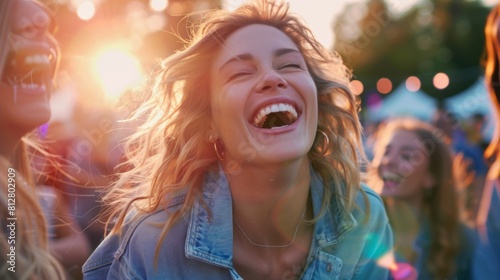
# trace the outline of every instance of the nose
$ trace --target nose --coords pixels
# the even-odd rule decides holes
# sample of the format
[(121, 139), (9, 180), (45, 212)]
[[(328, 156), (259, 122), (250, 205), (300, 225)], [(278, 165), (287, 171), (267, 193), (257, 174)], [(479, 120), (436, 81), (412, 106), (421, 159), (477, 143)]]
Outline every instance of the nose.
[(273, 69), (270, 69), (263, 73), (261, 78), (257, 86), (257, 89), (259, 93), (264, 93), (275, 90), (279, 88), (285, 89), (288, 85), (287, 81), (278, 73)]

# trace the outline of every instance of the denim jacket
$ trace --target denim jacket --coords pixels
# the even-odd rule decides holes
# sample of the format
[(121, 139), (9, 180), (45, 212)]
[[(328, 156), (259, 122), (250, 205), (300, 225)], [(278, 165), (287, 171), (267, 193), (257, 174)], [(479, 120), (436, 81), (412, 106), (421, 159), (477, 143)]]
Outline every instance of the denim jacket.
[[(473, 263), (473, 280), (492, 279), (498, 279), (500, 276), (500, 198), (500, 178), (490, 178), (487, 184), (491, 184), (490, 187), (485, 187), (481, 203), (488, 203), (490, 208), (487, 208), (486, 224), (480, 226), (480, 230), (478, 234), (478, 244), (475, 251)], [(500, 162), (496, 163), (496, 168), (500, 169)], [(490, 173), (493, 174), (497, 172), (500, 173), (500, 171), (492, 172)]]
[[(218, 279), (243, 279), (234, 268), (232, 260), (233, 256), (233, 238), (232, 201), (229, 186), (223, 171), (209, 173), (204, 180), (203, 198), (206, 208), (200, 200), (195, 203), (191, 213), (173, 227), (161, 244), (156, 267), (154, 260), (155, 248), (161, 232), (161, 227), (168, 218), (167, 212), (163, 210), (148, 214), (127, 224), (121, 235), (107, 236), (83, 266), (84, 280), (119, 279)], [(383, 204), (379, 196), (363, 185), (370, 205), (370, 218), (365, 221), (364, 210), (367, 206), (361, 194), (357, 195), (356, 202), (359, 207), (354, 209), (350, 215), (344, 215), (345, 211), (338, 199), (333, 199), (329, 209), (315, 224), (312, 244), (300, 278), (317, 280), (326, 279), (388, 279), (389, 269), (380, 266), (377, 260), (392, 248), (393, 236)], [(312, 171), (310, 193), (315, 214), (319, 213), (323, 197), (323, 188), (321, 179)], [(291, 268), (290, 273), (282, 276), (284, 280), (293, 275), (302, 268)], [(184, 197), (178, 197), (169, 207), (178, 207), (183, 201)]]

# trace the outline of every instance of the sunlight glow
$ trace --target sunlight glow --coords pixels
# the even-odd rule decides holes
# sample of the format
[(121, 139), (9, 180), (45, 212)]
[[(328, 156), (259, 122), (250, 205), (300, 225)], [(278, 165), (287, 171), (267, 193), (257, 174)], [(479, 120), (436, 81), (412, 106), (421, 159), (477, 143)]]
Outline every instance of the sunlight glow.
[(142, 82), (143, 74), (141, 67), (137, 59), (127, 52), (119, 48), (110, 48), (100, 53), (95, 57), (93, 65), (94, 67), (94, 72), (108, 98), (115, 100), (119, 98), (125, 91), (141, 85)]

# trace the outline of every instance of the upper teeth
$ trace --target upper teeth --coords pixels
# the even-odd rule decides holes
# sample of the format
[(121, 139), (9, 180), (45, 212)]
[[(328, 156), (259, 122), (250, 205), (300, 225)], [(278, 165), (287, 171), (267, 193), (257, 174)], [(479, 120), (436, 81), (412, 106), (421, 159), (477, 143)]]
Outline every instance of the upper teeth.
[(389, 180), (398, 182), (402, 181), (402, 180), (401, 176), (399, 176), (395, 174), (392, 174), (389, 173), (385, 174), (381, 177), (385, 180)]
[(297, 112), (294, 107), (290, 104), (282, 103), (278, 103), (276, 104), (272, 104), (264, 107), (260, 109), (260, 110), (256, 115), (254, 119), (254, 124), (257, 126), (265, 121), (267, 115), (268, 115), (272, 113), (283, 112), (287, 112), (291, 113), (296, 119), (298, 115)]
[(26, 83), (22, 83), (20, 84), (21, 88), (26, 89), (35, 89), (39, 88), (43, 90), (46, 90), (46, 86), (44, 84), (40, 85), (35, 83), (28, 84)]
[(48, 55), (36, 54), (34, 55), (30, 55), (25, 57), (25, 64), (49, 64), (50, 62), (49, 57)]

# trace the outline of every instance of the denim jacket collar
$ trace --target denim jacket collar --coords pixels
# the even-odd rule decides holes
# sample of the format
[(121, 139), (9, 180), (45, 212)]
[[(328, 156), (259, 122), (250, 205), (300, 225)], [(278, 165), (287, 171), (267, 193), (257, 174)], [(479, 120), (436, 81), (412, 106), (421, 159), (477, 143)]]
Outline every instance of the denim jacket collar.
[[(219, 172), (209, 172), (205, 178), (203, 194), (203, 200), (195, 202), (188, 227), (185, 247), (186, 257), (196, 259), (216, 265), (231, 268), (232, 266), (233, 244), (233, 239), (232, 204), (232, 200), (228, 182), (221, 167)], [(229, 233), (225, 236), (221, 236), (220, 232)]]
[[(233, 242), (232, 200), (229, 185), (226, 177), (221, 167), (219, 173), (213, 172), (209, 173), (205, 179), (203, 194), (202, 194), (205, 205), (200, 201), (196, 202), (193, 209), (188, 227), (187, 237), (185, 245), (186, 253), (187, 258), (199, 259), (199, 260), (223, 267), (232, 268)], [(326, 211), (324, 215), (319, 219), (315, 226), (314, 237), (317, 239), (312, 244), (316, 244), (318, 248), (311, 247), (310, 254), (323, 247), (335, 244), (341, 241), (344, 235), (357, 226), (357, 222), (351, 214), (345, 216), (345, 211), (340, 201), (338, 200), (331, 203), (332, 211)], [(319, 214), (324, 195), (323, 186), (320, 179), (311, 168), (311, 187), (310, 191), (315, 215)], [(221, 232), (228, 233), (226, 236), (221, 236)], [(344, 217), (350, 217), (346, 220)]]

